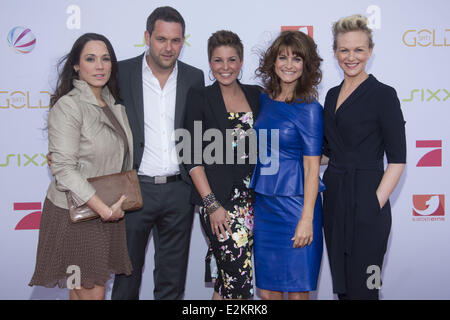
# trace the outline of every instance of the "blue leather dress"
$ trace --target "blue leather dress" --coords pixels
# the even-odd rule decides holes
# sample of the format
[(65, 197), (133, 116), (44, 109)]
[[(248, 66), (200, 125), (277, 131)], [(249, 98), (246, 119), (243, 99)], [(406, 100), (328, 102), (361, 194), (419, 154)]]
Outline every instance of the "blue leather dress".
[(256, 191), (254, 210), (254, 254), (256, 286), (261, 289), (288, 292), (300, 292), (316, 290), (323, 249), (322, 226), (322, 207), (320, 194), (325, 188), (324, 184), (319, 180), (319, 192), (315, 206), (313, 224), (313, 240), (312, 244), (303, 248), (293, 248), (292, 238), (302, 214), (304, 189), (303, 156), (318, 156), (322, 155), (323, 131), (323, 108), (318, 102), (289, 104), (272, 100), (265, 94), (261, 94), (261, 102), (260, 113), (254, 127), (258, 134), (259, 157), (250, 186)]

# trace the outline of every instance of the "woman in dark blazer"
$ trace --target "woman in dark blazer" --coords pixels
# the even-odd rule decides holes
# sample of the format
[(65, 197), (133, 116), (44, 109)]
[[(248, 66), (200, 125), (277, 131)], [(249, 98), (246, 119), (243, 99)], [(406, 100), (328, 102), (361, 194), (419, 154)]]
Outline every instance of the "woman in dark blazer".
[[(379, 299), (380, 276), (389, 236), (391, 224), (391, 212), (389, 198), (396, 186), (404, 169), (406, 158), (405, 124), (396, 91), (392, 88), (380, 82), (372, 75), (367, 74), (365, 68), (374, 48), (371, 32), (367, 25), (367, 19), (359, 15), (339, 19), (333, 26), (335, 56), (344, 74), (344, 79), (340, 85), (328, 90), (324, 106), (324, 155), (329, 158), (328, 167), (323, 176), (325, 186), (323, 206), (323, 225), (333, 283), (333, 291), (342, 299)], [(383, 159), (385, 153), (388, 164), (385, 171)]]
[[(185, 163), (195, 187), (192, 193), (192, 202), (198, 206), (202, 225), (209, 239), (210, 244), (206, 260), (206, 281), (216, 278), (213, 299), (250, 299), (253, 295), (252, 269), (251, 264), (253, 237), (252, 233), (253, 219), (253, 194), (248, 187), (256, 158), (256, 137), (253, 133), (253, 123), (259, 109), (259, 86), (243, 85), (237, 80), (243, 63), (243, 46), (238, 36), (232, 32), (223, 30), (215, 33), (208, 39), (208, 55), (211, 71), (216, 80), (214, 84), (203, 89), (191, 89), (188, 95), (186, 108), (185, 127), (190, 132), (191, 142), (190, 164)], [(201, 132), (202, 136), (197, 135)]]

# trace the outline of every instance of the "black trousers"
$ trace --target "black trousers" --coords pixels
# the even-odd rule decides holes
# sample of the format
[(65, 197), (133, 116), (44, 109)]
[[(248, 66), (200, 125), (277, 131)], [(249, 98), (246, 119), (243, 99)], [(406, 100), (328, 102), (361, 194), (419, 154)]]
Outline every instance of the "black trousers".
[(154, 300), (169, 300), (182, 299), (184, 293), (188, 260), (190, 240), (194, 210), (194, 206), (190, 204), (191, 187), (185, 182), (181, 180), (164, 184), (155, 184), (144, 182), (140, 178), (140, 183), (143, 200), (143, 209), (125, 214), (128, 250), (133, 269), (132, 275), (128, 276), (122, 275), (116, 275), (112, 292), (112, 300), (138, 300), (147, 245), (150, 233), (153, 229), (154, 245), (155, 249), (154, 258)]

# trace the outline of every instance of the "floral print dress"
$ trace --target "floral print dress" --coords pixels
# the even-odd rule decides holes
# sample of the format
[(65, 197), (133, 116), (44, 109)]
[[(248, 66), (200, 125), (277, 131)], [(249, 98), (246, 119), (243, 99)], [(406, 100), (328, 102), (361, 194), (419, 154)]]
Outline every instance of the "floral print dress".
[[(253, 203), (254, 195), (252, 190), (248, 188), (252, 173), (251, 167), (246, 160), (246, 164), (235, 165), (234, 182), (230, 197), (231, 205), (227, 210), (232, 222), (230, 226), (233, 235), (227, 234), (229, 238), (219, 240), (212, 233), (208, 214), (203, 207), (199, 207), (200, 216), (203, 227), (210, 241), (209, 247), (206, 258), (206, 269), (205, 282), (215, 281), (215, 290), (222, 297), (228, 299), (248, 299), (253, 297), (252, 249), (253, 245)], [(233, 146), (235, 153), (235, 159), (239, 157), (248, 160), (248, 154), (245, 152), (239, 156), (237, 152), (239, 143), (248, 143), (246, 131), (253, 128), (253, 112), (235, 112), (228, 113), (234, 139)]]

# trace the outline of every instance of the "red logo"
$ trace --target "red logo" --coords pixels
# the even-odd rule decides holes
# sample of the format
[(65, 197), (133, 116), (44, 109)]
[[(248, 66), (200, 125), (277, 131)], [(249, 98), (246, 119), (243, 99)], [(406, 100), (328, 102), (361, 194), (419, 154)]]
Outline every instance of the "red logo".
[(417, 164), (417, 167), (442, 167), (442, 140), (417, 140), (416, 143), (416, 148), (423, 148), (434, 149), (430, 151), (423, 155)]
[(413, 195), (413, 221), (445, 221), (445, 195), (433, 194), (431, 195)]
[(313, 26), (281, 26), (281, 31), (291, 30), (296, 31), (300, 31), (306, 34), (312, 38), (313, 38)]
[(41, 216), (42, 215), (41, 210), (42, 206), (40, 202), (25, 202), (23, 203), (14, 203), (14, 211), (26, 211), (37, 210), (23, 217), (17, 225), (16, 224), (15, 230), (36, 230), (40, 228), (40, 224)]

